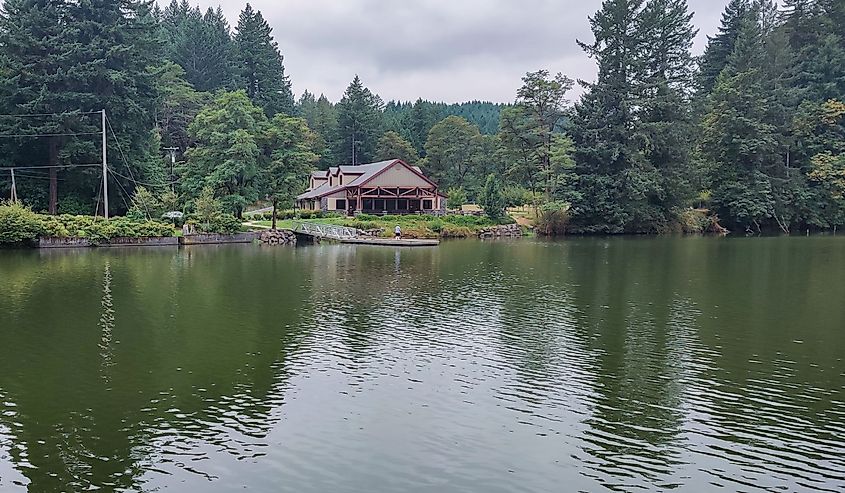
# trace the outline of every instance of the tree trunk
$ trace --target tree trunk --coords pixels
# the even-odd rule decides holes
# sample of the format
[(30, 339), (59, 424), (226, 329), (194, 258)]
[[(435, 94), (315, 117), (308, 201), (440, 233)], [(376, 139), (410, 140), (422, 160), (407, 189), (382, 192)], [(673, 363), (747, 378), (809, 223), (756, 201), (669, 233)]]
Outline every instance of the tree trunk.
[(49, 214), (54, 215), (58, 214), (58, 168), (56, 167), (59, 163), (59, 143), (56, 137), (50, 139), (49, 148), (49, 160), (48, 164), (52, 167), (49, 168), (49, 195), (48, 210)]
[(272, 224), (271, 229), (276, 231), (277, 227), (277, 198), (275, 197), (273, 198), (272, 213)]

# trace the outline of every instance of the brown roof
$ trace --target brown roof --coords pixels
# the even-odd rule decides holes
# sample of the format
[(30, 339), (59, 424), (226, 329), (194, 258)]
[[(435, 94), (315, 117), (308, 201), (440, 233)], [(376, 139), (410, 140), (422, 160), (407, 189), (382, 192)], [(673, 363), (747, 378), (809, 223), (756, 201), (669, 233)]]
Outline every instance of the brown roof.
[(352, 166), (344, 165), (337, 167), (331, 167), (328, 171), (315, 172), (311, 175), (320, 178), (326, 178), (327, 174), (335, 175), (339, 172), (349, 175), (359, 175), (356, 179), (346, 185), (341, 185), (329, 186), (325, 183), (296, 197), (299, 200), (317, 198), (325, 196), (347, 188), (361, 186), (394, 164), (398, 162), (403, 164), (423, 178), (432, 183), (429, 179), (425, 177), (420, 168), (416, 166), (410, 166), (398, 159), (388, 160)]

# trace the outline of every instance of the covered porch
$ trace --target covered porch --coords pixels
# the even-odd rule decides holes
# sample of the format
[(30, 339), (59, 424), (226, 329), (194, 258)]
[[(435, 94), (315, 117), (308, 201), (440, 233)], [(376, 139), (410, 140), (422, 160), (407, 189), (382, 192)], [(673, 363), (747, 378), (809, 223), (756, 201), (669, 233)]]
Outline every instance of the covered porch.
[(433, 213), (440, 210), (441, 197), (435, 188), (414, 187), (410, 188), (398, 187), (358, 187), (347, 189), (347, 210), (350, 215), (358, 212), (377, 215), (384, 214), (406, 214)]

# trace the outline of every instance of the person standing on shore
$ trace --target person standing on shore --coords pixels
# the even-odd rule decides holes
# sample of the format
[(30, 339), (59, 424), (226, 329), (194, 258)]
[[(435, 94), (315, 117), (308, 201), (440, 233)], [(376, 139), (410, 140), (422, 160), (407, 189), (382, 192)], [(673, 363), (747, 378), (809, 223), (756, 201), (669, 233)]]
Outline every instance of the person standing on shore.
[(401, 227), (398, 225), (396, 225), (394, 230), (395, 238), (396, 240), (401, 239)]

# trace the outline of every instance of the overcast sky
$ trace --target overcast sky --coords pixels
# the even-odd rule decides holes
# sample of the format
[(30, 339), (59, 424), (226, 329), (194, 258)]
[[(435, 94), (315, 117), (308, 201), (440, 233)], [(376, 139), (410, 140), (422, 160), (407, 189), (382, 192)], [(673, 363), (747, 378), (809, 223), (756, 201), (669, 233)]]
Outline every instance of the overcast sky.
[[(285, 59), (285, 66), (297, 97), (305, 89), (337, 101), (355, 74), (359, 74), (365, 84), (385, 100), (414, 100), (419, 97), (433, 101), (458, 102), (476, 99), (511, 103), (524, 72), (544, 69), (591, 81), (595, 76), (595, 65), (576, 44), (576, 39), (592, 41), (587, 17), (600, 8), (601, 0), (251, 0), (252, 6), (261, 11), (270, 24)], [(695, 14), (693, 22), (699, 31), (694, 50), (698, 54), (703, 50), (707, 35), (714, 33), (727, 0), (689, 0), (690, 8)], [(245, 0), (200, 0), (202, 7), (221, 5), (233, 28)]]

